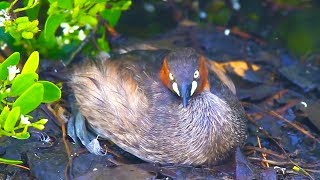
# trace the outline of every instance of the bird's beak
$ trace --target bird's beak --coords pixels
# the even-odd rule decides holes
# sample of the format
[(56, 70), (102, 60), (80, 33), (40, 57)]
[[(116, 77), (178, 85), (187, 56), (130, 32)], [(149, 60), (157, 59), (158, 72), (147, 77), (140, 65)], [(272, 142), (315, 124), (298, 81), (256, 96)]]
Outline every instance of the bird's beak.
[(182, 101), (183, 103), (183, 107), (186, 108), (188, 104), (188, 101), (190, 97), (190, 93), (191, 87), (190, 85), (186, 84), (183, 83), (181, 86), (181, 91), (180, 89)]

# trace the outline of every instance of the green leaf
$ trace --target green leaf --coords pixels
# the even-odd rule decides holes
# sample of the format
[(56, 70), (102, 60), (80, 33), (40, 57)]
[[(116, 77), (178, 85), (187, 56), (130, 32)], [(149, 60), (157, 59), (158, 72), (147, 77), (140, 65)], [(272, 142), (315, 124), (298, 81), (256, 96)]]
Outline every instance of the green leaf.
[(20, 32), (16, 31), (16, 28), (13, 26), (10, 27), (6, 26), (5, 25), (6, 30), (5, 31), (9, 33), (16, 41), (19, 41), (21, 39), (21, 35)]
[(25, 39), (31, 39), (35, 36), (34, 35), (32, 32), (24, 31), (21, 33), (21, 36)]
[(21, 74), (30, 73), (35, 73), (38, 67), (39, 63), (39, 53), (38, 51), (34, 51), (29, 57), (24, 66), (22, 70)]
[(17, 133), (13, 136), (11, 136), (17, 139), (24, 140), (30, 138), (30, 133), (28, 132), (20, 132), (22, 133)]
[(15, 165), (16, 164), (21, 164), (24, 162), (19, 160), (14, 160), (8, 159), (0, 158), (0, 162), (7, 164)]
[(99, 47), (100, 48), (104, 51), (109, 52), (110, 50), (110, 49), (108, 41), (105, 40), (105, 38), (98, 38), (97, 43)]
[[(27, 9), (26, 11), (26, 15), (31, 19), (37, 19), (39, 14), (40, 8), (42, 3), (39, 3), (41, 4), (30, 9)], [(30, 4), (30, 1), (27, 3)], [(25, 6), (27, 5), (26, 3)]]
[(129, 9), (130, 5), (131, 7), (132, 1), (130, 0), (125, 1), (122, 5), (121, 10), (125, 10)]
[(93, 6), (88, 12), (88, 15), (92, 16), (96, 16), (98, 12), (102, 12), (105, 8), (106, 6), (106, 2), (102, 2), (104, 3), (98, 3)]
[(97, 18), (89, 15), (87, 15), (82, 14), (78, 16), (78, 21), (79, 25), (84, 25), (88, 24), (92, 26), (93, 27), (95, 27), (98, 23), (98, 22)]
[(49, 120), (44, 118), (42, 119), (38, 120), (40, 121), (35, 122), (35, 124), (40, 124), (45, 125), (48, 121)]
[(43, 85), (44, 89), (44, 93), (42, 102), (45, 103), (49, 103), (59, 100), (61, 97), (61, 92), (60, 88), (59, 88), (54, 84), (48, 81), (38, 81), (38, 83), (41, 83)]
[(77, 6), (83, 6), (83, 4), (87, 1), (85, 0), (74, 0), (74, 5)]
[(63, 9), (71, 10), (73, 7), (73, 1), (71, 0), (58, 0), (58, 6)]
[(20, 59), (20, 53), (18, 52), (16, 52), (14, 53), (7, 58), (0, 66), (0, 80), (5, 80), (7, 78), (8, 74), (8, 68), (9, 66), (13, 66), (18, 64)]
[(26, 16), (22, 16), (24, 17), (17, 17), (19, 18), (15, 19), (15, 23), (19, 24), (24, 23), (28, 23), (29, 22), (29, 18)]
[(31, 23), (29, 29), (33, 28), (38, 27), (39, 23), (39, 21), (38, 20), (35, 20), (31, 21)]
[(15, 30), (20, 31), (21, 31), (29, 29), (29, 28), (31, 24), (32, 23), (28, 21), (26, 22), (22, 22), (17, 25), (17, 29)]
[(31, 86), (38, 80), (38, 74), (36, 73), (23, 73), (25, 74), (20, 74), (16, 76), (12, 82), (11, 90), (10, 92), (10, 96), (15, 97), (20, 95)]
[(10, 111), (10, 108), (7, 106), (5, 106), (2, 111), (0, 115), (0, 124), (2, 128), (4, 125), (4, 123), (6, 120)]
[(40, 124), (32, 124), (32, 127), (39, 130), (42, 130), (46, 127), (44, 125)]
[(107, 20), (109, 25), (112, 27), (114, 27), (117, 23), (119, 19), (121, 14), (121, 10), (117, 9), (105, 9), (102, 13), (101, 11), (101, 16), (106, 20)]
[(23, 93), (22, 93), (20, 97), (15, 100), (17, 101), (14, 102), (12, 107), (20, 107), (21, 113), (22, 114), (27, 114), (38, 107), (41, 103), (43, 99), (44, 89), (43, 85), (40, 83), (35, 83), (30, 87)]
[(20, 113), (20, 107), (14, 107), (9, 113), (7, 118), (4, 124), (4, 130), (8, 132), (12, 132), (21, 114)]
[(1, 1), (0, 4), (0, 9), (5, 9), (9, 7), (10, 5), (10, 3), (5, 1)]
[(132, 2), (131, 0), (121, 0), (119, 1), (109, 1), (107, 2), (112, 8), (113, 9), (123, 10), (121, 11), (126, 10), (131, 6)]
[(55, 33), (58, 28), (60, 25), (65, 19), (66, 14), (53, 14), (48, 17), (46, 21), (43, 33), (45, 38), (48, 42), (52, 40), (55, 41)]
[(34, 28), (29, 31), (35, 34), (39, 32), (39, 28), (37, 27)]

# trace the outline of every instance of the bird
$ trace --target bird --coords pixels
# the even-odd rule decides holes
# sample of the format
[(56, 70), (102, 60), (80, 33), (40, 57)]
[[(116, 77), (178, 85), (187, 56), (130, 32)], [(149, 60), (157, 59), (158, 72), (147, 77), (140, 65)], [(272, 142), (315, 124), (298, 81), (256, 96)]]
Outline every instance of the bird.
[(93, 62), (80, 65), (74, 68), (70, 80), (70, 85), (75, 97), (78, 110), (86, 120), (91, 129), (100, 137), (111, 141), (122, 149), (147, 162), (163, 164), (198, 165), (216, 165), (228, 160), (238, 147), (242, 147), (247, 137), (247, 121), (244, 110), (236, 96), (234, 85), (229, 78), (215, 67), (209, 59), (192, 48), (182, 48), (174, 50), (138, 50), (114, 56), (104, 61)]

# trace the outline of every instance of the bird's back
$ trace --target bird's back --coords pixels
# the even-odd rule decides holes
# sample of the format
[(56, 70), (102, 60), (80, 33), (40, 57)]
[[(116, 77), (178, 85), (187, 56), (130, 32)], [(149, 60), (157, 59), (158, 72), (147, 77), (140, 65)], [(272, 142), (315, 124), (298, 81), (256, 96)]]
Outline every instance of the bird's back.
[(77, 69), (72, 77), (72, 87), (81, 112), (95, 131), (102, 137), (109, 139), (125, 150), (146, 161), (163, 163), (198, 164), (208, 163), (214, 164), (228, 156), (229, 152), (242, 144), (245, 139), (245, 128), (244, 113), (242, 108), (234, 95), (214, 73), (210, 71), (209, 76), (212, 86), (210, 91), (205, 91), (190, 99), (188, 107), (184, 108), (179, 98), (162, 84), (159, 78), (159, 71), (166, 51), (137, 51), (127, 54), (117, 56), (100, 64), (88, 64)]

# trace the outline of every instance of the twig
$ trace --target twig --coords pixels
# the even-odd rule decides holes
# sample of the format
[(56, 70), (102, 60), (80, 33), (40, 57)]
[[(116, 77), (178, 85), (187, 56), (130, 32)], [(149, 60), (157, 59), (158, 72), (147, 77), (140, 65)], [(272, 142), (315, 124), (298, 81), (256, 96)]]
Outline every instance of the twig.
[(312, 169), (304, 168), (305, 171), (315, 173), (320, 173), (320, 170)]
[(296, 105), (299, 100), (295, 99), (288, 102), (288, 103), (274, 111), (277, 112), (275, 113), (282, 114), (287, 110), (291, 108)]
[[(260, 126), (249, 116), (247, 116), (248, 120), (257, 127), (258, 127), (258, 128), (264, 135), (275, 143), (282, 151), (285, 155), (290, 161), (290, 164), (292, 164), (296, 166), (300, 166), (298, 164), (291, 160), (291, 159), (284, 149), (275, 139), (270, 136), (266, 130), (265, 130)], [(307, 171), (305, 175), (309, 176), (312, 180), (313, 178), (309, 173), (308, 175)], [(264, 160), (267, 162), (271, 164), (272, 164), (274, 163), (270, 163), (270, 160)], [(304, 172), (305, 172), (305, 170), (301, 168)], [(282, 164), (277, 164), (280, 165)], [(273, 162), (275, 162), (274, 160)]]
[(285, 118), (275, 112), (271, 110), (269, 113), (273, 116), (278, 118), (282, 120), (291, 126), (307, 136), (319, 143), (320, 143), (320, 140), (315, 137), (306, 130), (304, 128), (300, 127), (297, 125), (291, 122)]
[(269, 104), (272, 102), (273, 102), (274, 99), (278, 99), (290, 90), (287, 89), (283, 89), (279, 91), (272, 96), (268, 98), (263, 102), (265, 102)]
[(268, 154), (277, 158), (282, 159), (288, 159), (282, 155), (275, 152), (271, 150), (265, 148), (261, 148), (252, 146), (246, 146), (245, 145), (244, 150), (252, 150), (264, 153), (264, 154)]
[[(259, 148), (262, 148), (259, 136), (255, 136), (257, 137), (257, 140)], [(267, 154), (263, 153), (262, 154), (263, 159), (267, 160), (266, 155)], [(262, 165), (264, 166), (264, 165), (269, 168), (270, 167), (268, 163), (269, 162), (264, 162), (266, 163)]]
[(94, 28), (89, 34), (80, 44), (76, 50), (72, 52), (72, 53), (68, 59), (65, 63), (67, 65), (71, 63), (74, 58), (83, 48), (89, 41), (94, 35), (97, 29), (98, 28)]
[(64, 120), (61, 117), (61, 116), (63, 113), (63, 109), (60, 107), (58, 107), (58, 109), (57, 114), (58, 114), (57, 118), (59, 121), (61, 125), (62, 134), (62, 138), (66, 151), (66, 152), (68, 156), (68, 162), (65, 168), (65, 177), (67, 180), (70, 178), (68, 178), (69, 176), (68, 175), (69, 169), (72, 163), (71, 152), (71, 151), (66, 139), (67, 137), (66, 129)]
[(109, 23), (104, 23), (104, 27), (105, 27), (112, 37), (119, 37), (119, 33), (112, 27), (107, 24)]
[(69, 178), (68, 174), (69, 170), (69, 168), (71, 165), (72, 164), (71, 151), (66, 139), (67, 137), (66, 129), (65, 125), (65, 121), (63, 117), (62, 118), (64, 109), (60, 106), (55, 106), (54, 109), (50, 106), (47, 106), (48, 110), (52, 112), (50, 113), (53, 113), (58, 121), (61, 127), (62, 135), (62, 139), (66, 152), (66, 153), (68, 157), (68, 162), (65, 169), (65, 178), (68, 180)]
[(2, 162), (0, 162), (0, 164), (4, 164), (12, 166), (14, 166), (27, 170), (31, 171), (29, 170), (31, 169), (27, 167), (22, 165), (16, 164), (9, 164)]
[(289, 125), (295, 129), (299, 131), (303, 134), (312, 139), (318, 143), (320, 143), (320, 140), (316, 138), (316, 137), (309, 133), (310, 132), (304, 129), (305, 128), (300, 127), (297, 125), (291, 122), (274, 111), (272, 110), (266, 110), (266, 109), (250, 103), (244, 102), (241, 103), (246, 106), (251, 106), (261, 111), (261, 113), (268, 114), (281, 120), (285, 122)]
[[(266, 160), (262, 158), (252, 157), (246, 157), (250, 160), (255, 161), (259, 161), (268, 162), (270, 164), (280, 166), (284, 166), (295, 165), (290, 161), (278, 161), (270, 160)], [(303, 168), (305, 171), (316, 173), (319, 173), (320, 171), (320, 170), (315, 169)]]
[(274, 165), (281, 166), (285, 166), (292, 165), (294, 164), (290, 161), (278, 161), (270, 160), (262, 158), (252, 157), (246, 157), (250, 160), (257, 161), (268, 163)]
[[(242, 31), (238, 28), (236, 27), (234, 27), (230, 29), (231, 33), (244, 39), (251, 39), (260, 44), (260, 45), (264, 45), (267, 43), (261, 39), (257, 37), (255, 37), (247, 33)], [(226, 27), (218, 26), (215, 28), (219, 31), (225, 31), (227, 28)]]

